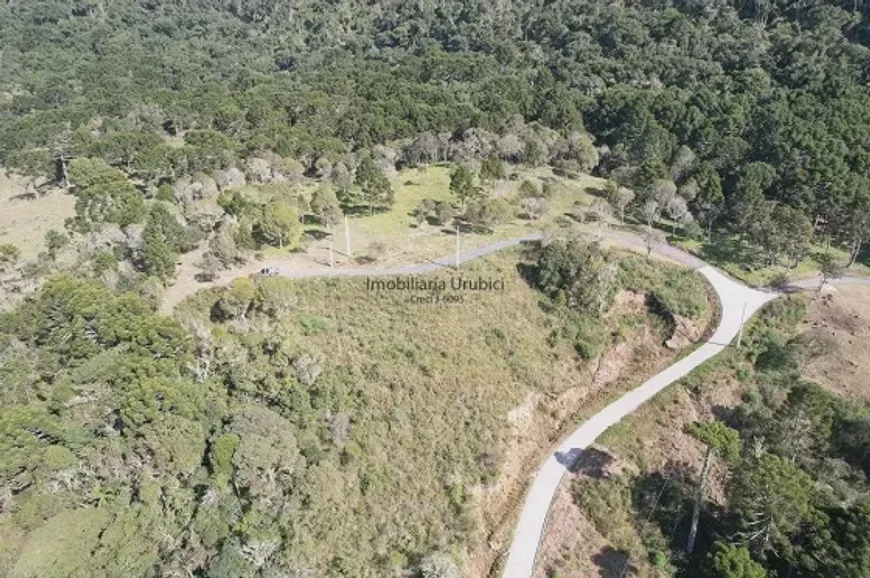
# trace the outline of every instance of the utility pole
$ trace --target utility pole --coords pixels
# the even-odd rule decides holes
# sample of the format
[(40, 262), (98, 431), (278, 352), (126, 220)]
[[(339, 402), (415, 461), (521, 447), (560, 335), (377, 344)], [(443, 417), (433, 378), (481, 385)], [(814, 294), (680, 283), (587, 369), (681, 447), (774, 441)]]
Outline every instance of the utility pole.
[(738, 349), (741, 346), (745, 316), (747, 304), (745, 302), (742, 311), (739, 330), (737, 344)]
[(329, 265), (330, 267), (334, 267), (333, 245), (331, 241), (328, 248), (329, 254)]
[(348, 219), (347, 215), (344, 216), (345, 232), (345, 237), (346, 253), (348, 257), (351, 257), (351, 252), (350, 235), (349, 228)]
[(455, 230), (455, 236), (456, 240), (455, 249), (455, 267), (458, 268), (460, 264), (460, 233), (459, 226), (457, 223)]

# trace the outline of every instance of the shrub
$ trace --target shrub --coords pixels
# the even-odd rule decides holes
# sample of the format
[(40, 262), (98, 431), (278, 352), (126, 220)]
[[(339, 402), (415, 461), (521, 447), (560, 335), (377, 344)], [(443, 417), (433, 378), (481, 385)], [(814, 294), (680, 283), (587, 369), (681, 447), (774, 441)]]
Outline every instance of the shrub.
[(370, 261), (375, 262), (379, 261), (385, 257), (387, 250), (387, 246), (382, 242), (376, 241), (369, 244), (367, 250), (367, 256)]
[(519, 194), (521, 198), (537, 197), (541, 195), (541, 190), (539, 186), (533, 182), (529, 180), (524, 180), (521, 184), (519, 188)]
[(483, 231), (491, 231), (493, 226), (505, 222), (511, 218), (513, 214), (513, 209), (507, 201), (501, 198), (490, 198), (488, 199), (479, 199), (471, 202), (466, 208), (464, 215), (464, 220)]
[(437, 203), (434, 214), (434, 218), (439, 225), (445, 225), (451, 222), (456, 217), (456, 210), (450, 203), (441, 201)]

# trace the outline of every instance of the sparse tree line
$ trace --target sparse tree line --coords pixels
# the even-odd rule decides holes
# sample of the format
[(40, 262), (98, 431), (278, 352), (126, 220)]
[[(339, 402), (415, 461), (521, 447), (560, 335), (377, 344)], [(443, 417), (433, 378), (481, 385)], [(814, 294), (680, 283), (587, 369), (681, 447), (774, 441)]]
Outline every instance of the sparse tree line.
[[(266, 246), (295, 249), (306, 241), (302, 238), (304, 224), (320, 224), (331, 233), (346, 215), (367, 215), (391, 209), (396, 197), (388, 176), (399, 167), (436, 159), (438, 155), (427, 146), (438, 139), (428, 132), (407, 143), (400, 153), (385, 146), (374, 147), (371, 153), (333, 155), (310, 160), (308, 168), (294, 159), (267, 150), (242, 160), (225, 148), (227, 138), (214, 131), (196, 130), (184, 134), (185, 144), (175, 148), (158, 145), (173, 159), (206, 159), (201, 163), (185, 162), (185, 169), (177, 174), (174, 170), (148, 181), (131, 163), (118, 163), (115, 154), (103, 154), (106, 158), (68, 155), (64, 157), (63, 184), (76, 198), (76, 216), (65, 223), (69, 234), (77, 237), (77, 247), (108, 249), (121, 261), (129, 261), (134, 271), (166, 281), (174, 276), (176, 259), (205, 241), (207, 249), (199, 263), (203, 280), (213, 279), (219, 271), (245, 261), (246, 256)], [(473, 128), (458, 136), (442, 135), (450, 161), (462, 160), (452, 174), (450, 188), (456, 203), (428, 201), (414, 211), (418, 222), (453, 226), (454, 221), (484, 233), (519, 214), (535, 220), (548, 211), (547, 188), (529, 181), (522, 184), (520, 207), (489, 191), (489, 185), (507, 178), (512, 170), (506, 159), (521, 160), (523, 155), (507, 146), (496, 134)], [(541, 162), (581, 163), (580, 169), (589, 171), (598, 155), (587, 135), (576, 133), (564, 140), (548, 128), (528, 128), (528, 135), (545, 134), (553, 142), (554, 158), (544, 157)], [(52, 245), (43, 266), (49, 266), (59, 248)], [(89, 154), (115, 150), (108, 146), (91, 148)], [(302, 194), (301, 187), (316, 184), (312, 193)], [(153, 146), (152, 140), (143, 139), (143, 146)], [(58, 238), (46, 239), (47, 247)], [(14, 265), (11, 253), (6, 262)]]

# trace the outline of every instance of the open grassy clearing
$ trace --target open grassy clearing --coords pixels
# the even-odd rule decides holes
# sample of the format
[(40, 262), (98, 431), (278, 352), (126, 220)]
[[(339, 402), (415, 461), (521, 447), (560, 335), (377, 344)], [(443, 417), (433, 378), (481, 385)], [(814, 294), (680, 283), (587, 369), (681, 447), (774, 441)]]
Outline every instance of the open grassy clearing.
[[(819, 274), (820, 266), (815, 256), (826, 251), (833, 255), (838, 262), (845, 265), (849, 259), (849, 253), (837, 247), (824, 247), (817, 245), (812, 245), (808, 256), (802, 260), (793, 269), (783, 265), (767, 266), (754, 257), (756, 250), (734, 236), (718, 235), (711, 243), (671, 236), (668, 240), (674, 244), (718, 267), (735, 277), (755, 286), (769, 285), (777, 281), (781, 276), (786, 276), (791, 280), (815, 276)], [(845, 274), (855, 276), (870, 276), (870, 267), (866, 260), (859, 260)]]
[[(333, 258), (336, 266), (348, 267), (359, 265), (359, 258), (368, 256), (373, 243), (381, 245), (377, 261), (378, 266), (391, 266), (423, 262), (451, 255), (456, 249), (456, 239), (451, 229), (426, 223), (419, 225), (411, 213), (423, 199), (453, 201), (448, 185), (452, 167), (433, 165), (423, 169), (419, 168), (402, 171), (392, 181), (396, 194), (396, 203), (390, 211), (368, 215), (364, 214), (349, 219), (352, 257), (345, 252), (346, 240), (344, 225), (340, 224), (331, 231), (317, 225), (305, 226), (311, 238), (305, 248), (293, 251), (266, 246), (261, 252), (262, 261), (286, 270), (316, 269), (329, 265), (329, 245), (333, 246)], [(523, 180), (528, 179), (540, 185), (545, 179), (552, 183), (551, 209), (542, 219), (530, 221), (517, 218), (498, 226), (489, 234), (463, 232), (460, 238), (460, 250), (465, 251), (497, 241), (552, 227), (583, 227), (565, 215), (580, 213), (595, 200), (588, 191), (602, 188), (605, 180), (587, 175), (572, 178), (554, 175), (550, 168), (518, 172), (519, 179), (502, 181), (496, 186), (504, 196), (515, 197)], [(169, 311), (172, 307), (204, 285), (194, 278), (200, 270), (195, 265), (201, 258), (182, 255), (174, 284), (167, 287), (164, 310)], [(248, 275), (263, 267), (256, 260), (246, 265), (220, 274), (217, 283), (224, 284), (235, 277)], [(298, 191), (310, 198), (314, 186), (305, 186)], [(595, 230), (596, 225), (590, 225), (589, 231)]]
[[(35, 189), (28, 187), (29, 180), (9, 174), (0, 167), (0, 244), (13, 244), (20, 248), (22, 259), (34, 259), (44, 249), (44, 235), (50, 230), (64, 231), (64, 221), (74, 215), (75, 197), (55, 189), (44, 195), (35, 195)], [(35, 198), (27, 198), (28, 194), (33, 194)]]
[[(768, 286), (779, 282), (783, 279), (796, 280), (820, 275), (818, 256), (828, 252), (841, 265), (848, 264), (849, 252), (833, 245), (827, 247), (817, 244), (810, 244), (807, 256), (794, 267), (790, 267), (785, 264), (767, 265), (759, 248), (752, 245), (737, 235), (715, 232), (712, 240), (702, 240), (685, 237), (679, 225), (674, 230), (672, 221), (663, 217), (655, 226), (669, 243), (686, 251), (721, 269), (733, 277), (753, 286)], [(858, 258), (855, 264), (843, 272), (845, 276), (870, 276), (870, 254), (865, 250)], [(646, 233), (646, 226), (627, 219), (626, 224), (616, 225), (641, 236)]]
[[(432, 165), (425, 168), (415, 168), (402, 171), (391, 180), (395, 193), (396, 202), (390, 210), (370, 215), (363, 213), (349, 219), (351, 250), (355, 257), (366, 255), (372, 243), (382, 244), (384, 249), (379, 261), (385, 264), (419, 262), (444, 256), (455, 249), (455, 239), (451, 227), (417, 223), (411, 212), (426, 198), (437, 201), (456, 202), (448, 188), (452, 166)], [(545, 180), (552, 183), (551, 209), (543, 218), (533, 221), (516, 218), (499, 225), (489, 234), (462, 232), (461, 249), (468, 249), (500, 239), (520, 235), (532, 228), (543, 228), (565, 218), (566, 213), (576, 212), (577, 206), (589, 206), (594, 199), (589, 190), (602, 188), (606, 181), (586, 174), (574, 178), (554, 175), (549, 167), (530, 170), (516, 170), (516, 178), (484, 186), (492, 194), (516, 200), (522, 181), (528, 179), (540, 186)], [(320, 262), (327, 262), (328, 248), (332, 242), (337, 263), (351, 265), (355, 262), (344, 254), (346, 239), (344, 225), (339, 225), (331, 232), (319, 226), (309, 226), (306, 230), (329, 234), (324, 239), (311, 241), (307, 253)], [(288, 252), (268, 247), (264, 252), (265, 258), (274, 258)], [(303, 194), (310, 194), (312, 190), (302, 190)]]
[[(625, 285), (636, 291), (621, 299), (604, 320), (606, 345), (602, 358), (583, 362), (570, 339), (560, 337), (565, 319), (547, 310), (543, 296), (527, 284), (517, 272), (518, 254), (515, 250), (470, 263), (459, 273), (445, 271), (425, 278), (450, 280), (456, 273), (473, 280), (479, 276), (506, 280), (504, 292), (463, 293), (463, 303), (439, 305), (411, 303), (408, 292), (367, 292), (364, 278), (291, 281), (274, 277), (262, 281), (265, 294), (293, 306), (268, 318), (258, 315), (217, 324), (207, 319), (224, 290), (203, 291), (178, 307), (179, 317), (208, 325), (235, 357), (246, 351), (246, 371), (258, 376), (274, 363), (263, 351), (278, 348), (309, 354), (322, 365), (323, 373), (305, 395), (305, 402), (276, 390), (244, 389), (243, 396), (268, 402), (298, 423), (300, 444), (312, 456), (305, 477), (313, 486), (328, 478), (340, 494), (310, 491), (311, 508), (300, 513), (307, 538), (294, 547), (299, 556), (312, 561), (346, 558), (377, 560), (380, 570), (426, 552), (420, 549), (448, 549), (467, 563), (463, 576), (486, 576), (511, 533), (511, 517), (527, 473), (566, 425), (600, 400), (596, 395), (627, 387), (671, 360), (676, 353), (662, 346), (670, 326), (650, 311), (638, 296), (674, 276), (672, 267), (625, 254)], [(324, 420), (341, 412), (350, 416), (349, 434), (340, 451), (323, 438)], [(705, 291), (700, 291), (702, 319), (709, 315)]]
[(816, 357), (807, 363), (803, 371), (808, 378), (821, 384), (831, 391), (870, 403), (870, 352), (868, 348), (870, 339), (870, 287), (861, 285), (842, 285), (831, 291), (813, 294), (808, 300), (808, 314), (798, 330), (816, 344)]

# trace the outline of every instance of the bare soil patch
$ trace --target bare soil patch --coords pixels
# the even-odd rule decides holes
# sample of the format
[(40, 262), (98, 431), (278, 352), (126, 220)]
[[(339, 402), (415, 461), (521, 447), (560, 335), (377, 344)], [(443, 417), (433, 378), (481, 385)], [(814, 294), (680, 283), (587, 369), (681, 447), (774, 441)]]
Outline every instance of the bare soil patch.
[[(714, 414), (738, 406), (740, 399), (740, 384), (729, 378), (713, 376), (702, 391), (694, 394), (684, 387), (675, 387), (665, 392), (651, 404), (642, 407), (631, 418), (612, 428), (581, 459), (576, 472), (565, 475), (551, 510), (536, 569), (536, 578), (546, 578), (556, 571), (560, 577), (581, 578), (591, 577), (609, 578), (624, 577), (653, 578), (657, 573), (647, 559), (629, 545), (642, 544), (638, 529), (631, 524), (626, 512), (612, 512), (604, 515), (615, 520), (610, 528), (597, 528), (595, 522), (585, 516), (572, 493), (583, 492), (584, 483), (645, 471), (678, 470), (697, 473), (702, 460), (703, 448), (685, 429), (694, 421), (712, 419)], [(708, 482), (707, 497), (712, 503), (723, 504), (726, 472), (722, 464), (715, 464)]]
[(859, 285), (840, 285), (834, 291), (814, 295), (809, 299), (807, 319), (801, 324), (801, 331), (824, 344), (824, 351), (818, 351), (820, 355), (803, 369), (807, 378), (820, 384), (831, 391), (865, 401), (870, 401), (870, 340), (870, 287)]

